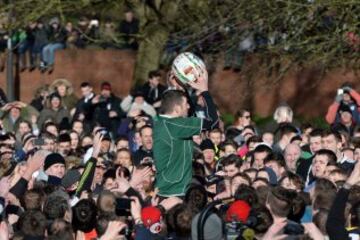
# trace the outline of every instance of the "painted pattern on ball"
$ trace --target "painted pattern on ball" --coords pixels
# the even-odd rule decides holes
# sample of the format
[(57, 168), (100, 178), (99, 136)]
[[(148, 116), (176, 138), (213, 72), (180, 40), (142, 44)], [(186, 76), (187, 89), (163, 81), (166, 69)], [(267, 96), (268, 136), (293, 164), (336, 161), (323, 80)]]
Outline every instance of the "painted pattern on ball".
[(172, 69), (176, 78), (181, 81), (181, 82), (186, 84), (186, 83), (195, 81), (199, 76), (206, 71), (206, 67), (204, 63), (199, 57), (194, 54), (190, 52), (186, 52), (179, 54), (174, 60), (172, 65)]

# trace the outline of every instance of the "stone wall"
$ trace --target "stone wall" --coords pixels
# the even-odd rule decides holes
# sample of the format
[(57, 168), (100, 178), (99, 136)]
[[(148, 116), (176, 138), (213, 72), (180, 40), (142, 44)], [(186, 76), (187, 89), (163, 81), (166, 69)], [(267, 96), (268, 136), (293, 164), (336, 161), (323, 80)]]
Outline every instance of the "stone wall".
[[(352, 70), (336, 69), (325, 74), (323, 78), (318, 77), (321, 73), (315, 68), (311, 69), (293, 69), (282, 79), (276, 82), (269, 80), (261, 70), (249, 81), (242, 74), (231, 71), (223, 71), (220, 60), (210, 81), (210, 90), (222, 112), (233, 113), (242, 108), (247, 107), (260, 116), (269, 116), (280, 102), (287, 102), (299, 114), (310, 117), (324, 116), (328, 107), (335, 96), (337, 87), (346, 81), (352, 82), (357, 90), (359, 90), (359, 78)], [(57, 53), (55, 69), (52, 74), (42, 74), (37, 70), (31, 72), (27, 71), (20, 73), (17, 77), (20, 89), (20, 100), (27, 102), (31, 100), (35, 91), (39, 86), (50, 83), (57, 78), (66, 78), (72, 82), (77, 93), (81, 82), (88, 81), (92, 84), (97, 92), (102, 81), (107, 81), (111, 82), (114, 92), (122, 97), (126, 95), (131, 87), (135, 62), (135, 54), (129, 51), (109, 50), (65, 50)], [(0, 75), (0, 86), (6, 89), (6, 75), (4, 71)], [(247, 64), (254, 64), (250, 59)]]

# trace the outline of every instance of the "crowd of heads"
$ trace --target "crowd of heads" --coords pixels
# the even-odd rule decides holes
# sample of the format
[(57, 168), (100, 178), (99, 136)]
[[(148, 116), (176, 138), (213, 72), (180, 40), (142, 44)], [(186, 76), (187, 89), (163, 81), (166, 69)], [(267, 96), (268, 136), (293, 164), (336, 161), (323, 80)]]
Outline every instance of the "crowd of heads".
[[(0, 161), (0, 197), (2, 214), (1, 233), (5, 228), (13, 239), (73, 239), (80, 236), (86, 239), (119, 239), (124, 238), (149, 239), (153, 237), (161, 239), (223, 239), (225, 235), (242, 239), (270, 239), (280, 221), (282, 234), (299, 237), (295, 239), (314, 239), (313, 227), (324, 237), (328, 236), (326, 224), (338, 191), (344, 186), (357, 167), (360, 156), (360, 132), (355, 114), (345, 109), (357, 112), (359, 106), (356, 101), (358, 93), (347, 85), (341, 99), (337, 99), (329, 109), (327, 119), (334, 118), (328, 127), (319, 128), (308, 123), (298, 124), (290, 106), (282, 105), (275, 109), (273, 120), (265, 126), (257, 126), (253, 120), (253, 113), (247, 109), (239, 110), (232, 125), (219, 124), (219, 127), (193, 137), (194, 149), (192, 164), (193, 179), (184, 196), (166, 198), (157, 196), (157, 191), (154, 187), (156, 172), (153, 153), (153, 118), (158, 114), (175, 114), (179, 117), (186, 117), (190, 114), (201, 117), (204, 110), (203, 102), (196, 100), (189, 104), (184, 99), (193, 97), (200, 98), (168, 79), (168, 86), (161, 85), (161, 73), (153, 71), (144, 85), (131, 91), (129, 95), (122, 99), (113, 94), (110, 82), (102, 82), (98, 95), (89, 82), (81, 83), (79, 95), (74, 93), (72, 84), (64, 79), (59, 79), (49, 86), (42, 87), (31, 103), (13, 102), (4, 103), (1, 109)], [(351, 226), (359, 226), (358, 215), (360, 187), (355, 185), (351, 188), (347, 210)], [(95, 164), (93, 174), (88, 168), (89, 163)], [(347, 122), (350, 113), (351, 125)]]

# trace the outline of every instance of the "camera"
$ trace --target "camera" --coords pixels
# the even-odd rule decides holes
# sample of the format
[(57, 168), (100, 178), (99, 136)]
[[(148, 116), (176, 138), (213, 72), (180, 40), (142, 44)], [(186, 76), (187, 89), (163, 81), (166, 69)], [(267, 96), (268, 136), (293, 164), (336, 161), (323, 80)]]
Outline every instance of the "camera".
[(226, 227), (227, 231), (226, 232), (227, 240), (234, 240), (251, 239), (255, 237), (255, 233), (253, 229), (252, 229), (248, 226), (247, 225), (240, 222), (232, 222), (230, 223), (226, 223)]
[(132, 199), (124, 198), (117, 198), (116, 200), (116, 204), (115, 211), (116, 215), (121, 216), (131, 216), (131, 211), (130, 213)]

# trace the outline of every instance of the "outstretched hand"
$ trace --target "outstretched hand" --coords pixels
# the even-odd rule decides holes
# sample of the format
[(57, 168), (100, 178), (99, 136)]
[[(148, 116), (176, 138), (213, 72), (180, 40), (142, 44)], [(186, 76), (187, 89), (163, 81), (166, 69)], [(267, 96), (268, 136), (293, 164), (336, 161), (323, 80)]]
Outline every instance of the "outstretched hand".
[(188, 83), (193, 89), (197, 90), (201, 93), (207, 91), (208, 91), (208, 74), (206, 70), (201, 73), (201, 75), (193, 82), (188, 82)]

